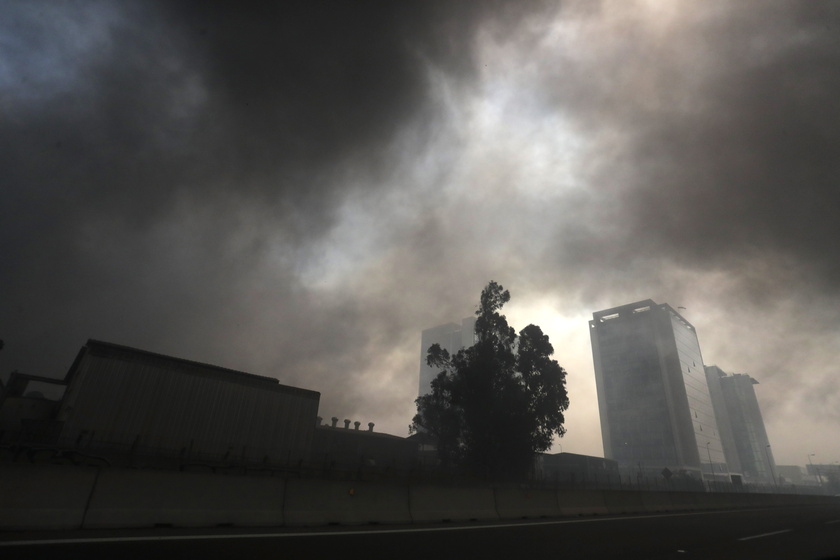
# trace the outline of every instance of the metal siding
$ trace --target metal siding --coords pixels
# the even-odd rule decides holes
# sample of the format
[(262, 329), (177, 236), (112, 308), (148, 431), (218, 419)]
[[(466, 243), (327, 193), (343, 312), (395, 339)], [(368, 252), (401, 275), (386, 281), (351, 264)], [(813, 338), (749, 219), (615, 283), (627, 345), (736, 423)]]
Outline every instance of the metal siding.
[(176, 452), (193, 444), (193, 452), (223, 455), (232, 447), (233, 456), (241, 456), (244, 446), (248, 458), (260, 459), (267, 454), (274, 460), (299, 459), (307, 456), (318, 407), (317, 396), (290, 394), (267, 384), (263, 387), (225, 381), (217, 375), (206, 376), (174, 367), (169, 368), (121, 359), (95, 356), (88, 353), (82, 359), (63, 407), (67, 418), (63, 434), (64, 442), (73, 444), (82, 430), (94, 431), (96, 441), (129, 448), (138, 435), (142, 444)]

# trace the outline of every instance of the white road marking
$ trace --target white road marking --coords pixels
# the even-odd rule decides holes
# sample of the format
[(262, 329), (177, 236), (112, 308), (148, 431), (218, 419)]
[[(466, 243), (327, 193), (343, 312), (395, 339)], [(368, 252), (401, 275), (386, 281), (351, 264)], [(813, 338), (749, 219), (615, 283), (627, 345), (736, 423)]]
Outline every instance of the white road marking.
[[(154, 542), (200, 540), (236, 539), (310, 537), (388, 534), (471, 530), (569, 524), (617, 521), (681, 516), (727, 514), (732, 511), (707, 511), (705, 512), (694, 512), (616, 517), (610, 517), (517, 523), (472, 525), (464, 526), (428, 527), (353, 531), (352, 529), (344, 531), (315, 531), (291, 533), (275, 533), (190, 535), (118, 537), (105, 537), (4, 541), (0, 541), (0, 548), (14, 546), (49, 545), (131, 542)], [(742, 511), (760, 511), (760, 509), (751, 509)]]
[(834, 520), (825, 522), (826, 525), (838, 523), (840, 523), (840, 519), (838, 519)]
[(769, 536), (786, 533), (792, 531), (792, 528), (783, 530), (767, 533), (756, 535), (751, 536), (738, 539), (740, 541), (745, 541)]

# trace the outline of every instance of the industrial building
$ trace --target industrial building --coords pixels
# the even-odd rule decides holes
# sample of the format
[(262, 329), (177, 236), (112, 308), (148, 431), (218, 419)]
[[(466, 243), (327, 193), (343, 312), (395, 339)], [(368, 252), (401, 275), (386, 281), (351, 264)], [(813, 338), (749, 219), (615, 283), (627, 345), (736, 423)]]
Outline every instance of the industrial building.
[(535, 463), (536, 477), (560, 485), (574, 487), (619, 487), (622, 483), (617, 462), (609, 459), (565, 452), (553, 454), (538, 454)]
[(293, 465), (309, 461), (320, 397), (318, 392), (282, 385), (274, 379), (90, 339), (79, 352), (63, 381), (50, 380), (66, 386), (61, 400), (40, 403), (38, 416), (21, 417), (38, 398), (19, 394), (30, 381), (44, 382), (42, 378), (13, 377), (4, 393), (0, 407), (3, 424), (0, 431), (6, 441), (32, 442), (31, 432), (52, 435), (47, 442), (59, 449), (71, 449), (105, 457), (175, 457), (180, 462), (220, 462), (244, 464)]
[(37, 444), (47, 444), (55, 442), (60, 434), (60, 424), (54, 421), (55, 416), (64, 394), (66, 386), (63, 380), (12, 372), (6, 385), (0, 384), (0, 444), (10, 445), (26, 442)]
[(806, 468), (802, 466), (794, 465), (777, 465), (776, 470), (778, 477), (778, 482), (780, 486), (806, 486), (810, 485), (814, 486), (818, 486), (816, 478), (808, 476)]
[(590, 329), (605, 458), (616, 460), (626, 476), (636, 473), (644, 477), (667, 477), (670, 473), (707, 480), (729, 480), (730, 469), (725, 456), (704, 369), (703, 361), (695, 328), (676, 310), (666, 304), (658, 304), (649, 299), (593, 313)]
[(336, 417), (326, 426), (318, 415), (320, 393), (283, 385), (274, 379), (91, 339), (81, 349), (63, 380), (15, 373), (0, 390), (0, 441), (6, 457), (19, 458), (23, 452), (30, 462), (81, 461), (88, 464), (158, 468), (203, 469), (254, 467), (256, 473), (271, 469), (313, 469), (319, 471), (392, 473), (409, 471), (418, 465), (418, 443), (407, 438), (373, 431), (372, 421), (361, 431), (361, 422), (346, 420), (341, 427)]
[(438, 375), (439, 371), (427, 365), (426, 359), (429, 348), (436, 343), (451, 354), (457, 353), (460, 349), (473, 346), (475, 342), (475, 317), (463, 318), (460, 325), (456, 323), (448, 323), (428, 329), (422, 331), (421, 339), (418, 396), (422, 396), (431, 392), (431, 382)]
[(374, 423), (370, 422), (364, 430), (360, 429), (361, 421), (352, 422), (348, 419), (343, 420), (343, 427), (338, 424), (338, 417), (332, 417), (330, 425), (323, 425), (319, 416), (313, 439), (311, 458), (311, 466), (325, 470), (355, 470), (361, 468), (378, 472), (388, 472), (407, 471), (417, 466), (418, 456), (418, 443), (411, 439), (374, 431)]

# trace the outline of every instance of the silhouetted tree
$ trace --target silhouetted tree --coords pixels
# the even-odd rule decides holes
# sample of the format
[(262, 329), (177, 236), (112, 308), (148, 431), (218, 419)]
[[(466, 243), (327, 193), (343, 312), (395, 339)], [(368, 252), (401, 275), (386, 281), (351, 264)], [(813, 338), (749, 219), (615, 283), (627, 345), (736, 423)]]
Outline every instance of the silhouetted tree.
[(426, 363), (441, 370), (432, 383), (432, 392), (416, 399), (417, 413), (413, 419), (412, 430), (425, 430), (437, 438), (439, 457), (443, 466), (463, 466), (473, 473), (497, 479), (522, 477), (528, 473), (535, 453), (548, 450), (555, 434), (561, 436), (565, 433), (563, 413), (569, 405), (565, 383), (565, 370), (551, 357), (554, 350), (547, 337), (536, 324), (525, 327), (518, 336), (499, 311), (510, 298), (509, 292), (492, 280), (482, 292), (475, 325), (476, 343), (451, 355), (435, 343), (428, 350)]

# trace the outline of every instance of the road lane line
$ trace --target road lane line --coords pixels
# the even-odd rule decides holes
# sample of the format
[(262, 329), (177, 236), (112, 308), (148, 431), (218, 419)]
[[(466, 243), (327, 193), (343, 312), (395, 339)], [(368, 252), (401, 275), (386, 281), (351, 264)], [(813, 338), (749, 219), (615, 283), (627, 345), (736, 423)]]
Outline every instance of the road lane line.
[(767, 533), (756, 535), (751, 536), (738, 539), (740, 541), (744, 541), (761, 538), (774, 535), (780, 534), (787, 533), (792, 531), (792, 528), (783, 530)]
[(826, 525), (838, 523), (840, 523), (840, 519), (838, 519), (834, 520), (825, 522)]
[[(730, 510), (717, 511), (692, 512), (614, 517), (608, 517), (517, 523), (502, 523), (461, 526), (414, 527), (398, 529), (382, 529), (355, 531), (351, 529), (344, 531), (315, 531), (288, 533), (251, 533), (221, 534), (157, 535), (126, 537), (98, 537), (55, 539), (37, 539), (14, 541), (0, 541), (0, 548), (16, 546), (49, 545), (129, 542), (146, 542), (234, 539), (275, 538), (290, 538), (332, 536), (389, 534), (475, 530), (568, 524), (577, 523), (590, 523), (670, 517), (726, 514), (734, 513)], [(753, 509), (738, 510), (742, 512), (763, 511), (761, 508)]]

